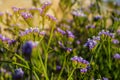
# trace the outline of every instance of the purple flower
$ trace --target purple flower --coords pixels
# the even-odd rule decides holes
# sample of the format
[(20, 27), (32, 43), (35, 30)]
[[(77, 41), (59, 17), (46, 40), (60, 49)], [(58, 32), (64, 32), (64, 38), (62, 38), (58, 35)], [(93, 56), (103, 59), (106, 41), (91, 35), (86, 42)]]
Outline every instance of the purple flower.
[(80, 40), (78, 40), (75, 42), (79, 45), (81, 43)]
[(63, 30), (59, 28), (57, 28), (57, 31), (62, 34), (63, 34), (63, 35), (67, 33)]
[(46, 14), (46, 15), (48, 18), (49, 19), (53, 21), (57, 22), (57, 19), (53, 16), (49, 14)]
[(74, 61), (78, 62), (80, 58), (77, 56), (75, 56), (70, 59), (73, 61)]
[(109, 33), (111, 32), (103, 30), (97, 34), (100, 36), (102, 35), (106, 35), (112, 38), (116, 37), (115, 36), (115, 34), (113, 33)]
[(80, 10), (73, 10), (72, 13), (72, 15), (79, 17), (86, 17), (86, 15)]
[(45, 35), (47, 33), (45, 31), (41, 31), (40, 33), (39, 31), (39, 35)]
[(28, 28), (25, 30), (25, 34), (29, 34), (29, 29)]
[(33, 32), (33, 28), (29, 28), (29, 33), (32, 33)]
[(27, 28), (24, 32), (20, 32), (19, 36), (23, 36), (33, 32), (43, 35), (44, 35), (44, 33), (46, 32), (42, 31), (40, 33), (39, 28), (35, 27), (37, 28), (28, 28), (30, 29)]
[(71, 48), (65, 48), (66, 51), (70, 52), (74, 49)]
[[(59, 25), (67, 29), (70, 29), (72, 27), (70, 25), (63, 23), (65, 24), (61, 24)], [(70, 23), (70, 22), (69, 21), (69, 23)]]
[(24, 75), (24, 73), (22, 69), (20, 68), (18, 69), (16, 69), (14, 73), (13, 78), (15, 80), (22, 79)]
[(27, 33), (24, 32), (21, 32), (20, 31), (19, 36), (23, 36)]
[(0, 73), (6, 73), (8, 71), (6, 69), (2, 68), (0, 68)]
[(65, 48), (62, 42), (60, 41), (58, 41), (58, 44), (61, 46), (59, 47)]
[(108, 78), (104, 77), (103, 76), (103, 80), (110, 80)]
[(40, 9), (40, 14), (43, 15), (44, 15), (44, 14), (47, 10), (49, 6), (50, 8), (51, 2), (45, 2), (42, 6), (41, 11)]
[(118, 35), (120, 35), (120, 29), (117, 30)]
[(93, 36), (93, 38), (92, 36), (93, 40), (98, 40), (99, 41), (100, 40), (100, 36)]
[(51, 2), (45, 2), (42, 7), (43, 10), (47, 8), (47, 7), (51, 5)]
[(6, 42), (10, 45), (15, 42), (16, 42), (13, 38), (12, 40), (0, 34), (0, 40), (1, 38), (2, 42)]
[(82, 60), (82, 62), (83, 64), (87, 64), (88, 66), (89, 62), (85, 60)]
[(22, 52), (25, 57), (25, 59), (29, 60), (31, 56), (32, 52), (33, 45), (32, 41), (28, 41), (24, 43), (22, 47)]
[(89, 62), (81, 57), (75, 56), (71, 58), (72, 61), (76, 61), (76, 62), (84, 64), (89, 65)]
[(88, 25), (87, 24), (86, 29), (92, 28), (95, 28), (95, 26), (93, 25)]
[(40, 41), (34, 41), (36, 42), (32, 42), (32, 48), (34, 48), (38, 46), (39, 42)]
[(102, 16), (98, 15), (93, 18), (95, 20), (93, 21), (97, 21), (103, 18), (102, 17)]
[(8, 44), (10, 45), (16, 42), (16, 40), (8, 40)]
[(57, 64), (56, 69), (58, 71), (60, 71), (61, 70), (61, 66), (58, 66)]
[(119, 44), (119, 41), (117, 39), (113, 39), (112, 42), (112, 43), (117, 44)]
[(117, 54), (114, 54), (113, 58), (118, 59), (120, 59), (120, 54), (116, 53)]
[(19, 10), (20, 9), (16, 7), (12, 7), (12, 9), (14, 12), (18, 12)]
[(2, 39), (2, 35), (0, 33), (0, 39)]
[(81, 69), (80, 70), (81, 73), (86, 73), (87, 71), (87, 69), (85, 68), (83, 68)]
[(39, 33), (39, 28), (34, 28), (33, 31)]
[(2, 14), (4, 13), (0, 12), (0, 17), (4, 15)]
[(75, 37), (71, 31), (67, 30), (68, 37), (75, 38)]
[(88, 39), (88, 40), (84, 45), (85, 47), (89, 47), (89, 49), (93, 49), (97, 44), (97, 41), (92, 39)]
[(6, 37), (4, 36), (2, 36), (2, 41), (6, 41)]
[(28, 19), (33, 17), (32, 14), (31, 14), (27, 12), (22, 12), (21, 15), (24, 19)]

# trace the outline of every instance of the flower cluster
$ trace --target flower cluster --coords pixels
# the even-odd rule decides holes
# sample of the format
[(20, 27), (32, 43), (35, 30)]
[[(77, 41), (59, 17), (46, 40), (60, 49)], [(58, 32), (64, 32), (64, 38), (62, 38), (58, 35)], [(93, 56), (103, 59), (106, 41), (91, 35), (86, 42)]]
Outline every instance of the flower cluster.
[(0, 40), (3, 42), (8, 42), (6, 43), (11, 44), (15, 42), (15, 40), (11, 39), (6, 37), (1, 34), (0, 35)]
[(67, 34), (67, 36), (71, 38), (75, 38), (74, 34), (69, 30), (67, 30), (65, 31), (59, 28), (57, 28), (57, 32), (61, 33), (63, 35)]
[(93, 39), (88, 39), (88, 40), (84, 45), (84, 46), (90, 48), (88, 49), (92, 49), (97, 45), (97, 41)]
[(92, 36), (93, 40), (95, 40), (99, 41), (100, 40), (100, 36), (93, 36), (93, 38)]
[(81, 57), (75, 56), (71, 58), (72, 61), (76, 61), (75, 62), (84, 64), (89, 65), (89, 62)]
[(75, 37), (71, 31), (67, 30), (68, 37), (75, 38)]
[(88, 40), (84, 45), (85, 47), (89, 47), (89, 49), (93, 49), (97, 44), (98, 42), (96, 41), (100, 41), (100, 37), (103, 35), (104, 37), (104, 35), (108, 36), (112, 38), (112, 42), (115, 44), (118, 44), (120, 42), (118, 40), (114, 39), (115, 35), (114, 33), (109, 33), (111, 32), (103, 30), (97, 34), (99, 35), (97, 36), (93, 36), (92, 39), (88, 39)]
[(25, 8), (22, 8), (12, 7), (12, 10), (15, 12), (19, 12), (23, 10), (25, 10)]
[(46, 14), (46, 17), (52, 21), (58, 22), (57, 21), (57, 19), (53, 16), (49, 14)]
[(89, 62), (81, 57), (75, 56), (70, 59), (75, 63), (76, 66), (77, 64), (80, 65), (80, 69), (81, 67), (80, 72), (83, 73), (87, 72), (89, 64)]
[(40, 34), (38, 35), (45, 35), (45, 31), (40, 31), (39, 28), (35, 27), (37, 28), (28, 28), (30, 29), (27, 28), (24, 32), (20, 32), (19, 36), (24, 36), (30, 33), (34, 33), (33, 32)]
[(81, 74), (82, 73), (86, 73), (88, 70), (85, 68), (81, 68), (83, 69), (80, 69)]
[(21, 15), (25, 20), (28, 19), (32, 18), (33, 17), (32, 14), (31, 14), (27, 12), (22, 12)]
[(115, 39), (113, 39), (112, 42), (114, 44), (119, 44), (119, 40)]
[(57, 31), (63, 35), (67, 34), (66, 33), (65, 31), (59, 28), (57, 28)]
[(86, 15), (80, 10), (73, 10), (72, 13), (72, 15), (79, 17), (86, 17)]
[(61, 41), (58, 41), (58, 43), (60, 46), (62, 48), (68, 52), (70, 52), (74, 49), (66, 47), (65, 47)]
[(100, 35), (98, 36), (104, 35), (108, 36), (112, 38), (116, 37), (115, 36), (115, 34), (108, 31), (103, 30), (97, 34)]
[(50, 6), (51, 4), (51, 2), (46, 2), (42, 5), (40, 13), (42, 16), (47, 10)]
[(42, 7), (43, 10), (52, 4), (50, 3), (52, 2), (45, 2)]

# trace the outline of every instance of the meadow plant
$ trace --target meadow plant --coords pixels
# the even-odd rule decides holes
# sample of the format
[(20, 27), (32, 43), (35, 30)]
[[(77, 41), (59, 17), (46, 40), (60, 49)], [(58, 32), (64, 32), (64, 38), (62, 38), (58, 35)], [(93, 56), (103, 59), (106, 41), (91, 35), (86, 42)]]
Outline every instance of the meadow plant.
[[(120, 39), (120, 32), (119, 28), (120, 24), (119, 19), (120, 17), (118, 12), (119, 10), (119, 6), (112, 3), (112, 10), (108, 9), (103, 9), (104, 5), (102, 0), (88, 0), (92, 1), (88, 7), (84, 7), (84, 1), (80, 0), (60, 0), (59, 5), (62, 15), (61, 19), (56, 18), (60, 15), (59, 12), (52, 11), (56, 14), (49, 13), (52, 9), (52, 2), (45, 2), (41, 3), (41, 2), (36, 0), (32, 0), (34, 7), (28, 8), (16, 7), (12, 7), (12, 12), (6, 11), (8, 12), (0, 12), (0, 69), (0, 80), (119, 80), (120, 78), (120, 47), (119, 43)], [(110, 22), (108, 24), (109, 19), (111, 22), (112, 20), (111, 25), (108, 25)], [(118, 10), (117, 13), (114, 9)], [(109, 5), (109, 0), (108, 3)]]

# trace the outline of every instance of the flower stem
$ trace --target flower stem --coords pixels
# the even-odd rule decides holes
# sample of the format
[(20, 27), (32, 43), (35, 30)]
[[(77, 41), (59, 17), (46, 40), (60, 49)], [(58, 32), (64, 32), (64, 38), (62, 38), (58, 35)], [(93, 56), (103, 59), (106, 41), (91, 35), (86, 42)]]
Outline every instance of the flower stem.
[(75, 67), (71, 72), (71, 73), (68, 78), (67, 80), (71, 80), (71, 78), (75, 70)]
[(66, 58), (65, 56), (62, 68), (58, 77), (58, 80), (60, 80), (60, 78), (62, 74), (65, 67), (66, 62)]
[(31, 58), (29, 62), (30, 72), (30, 80), (32, 80), (32, 65)]

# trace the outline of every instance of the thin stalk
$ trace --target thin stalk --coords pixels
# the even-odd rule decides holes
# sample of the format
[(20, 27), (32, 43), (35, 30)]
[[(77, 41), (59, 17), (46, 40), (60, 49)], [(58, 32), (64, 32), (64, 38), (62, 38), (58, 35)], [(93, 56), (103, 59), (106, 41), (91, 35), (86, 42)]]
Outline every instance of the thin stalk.
[(67, 80), (71, 80), (71, 78), (75, 70), (75, 67), (71, 72), (71, 73), (68, 78)]
[(31, 58), (29, 62), (30, 72), (30, 80), (32, 80), (32, 65)]
[(45, 76), (46, 80), (49, 80), (46, 69), (43, 63), (43, 61), (41, 55), (39, 55), (41, 65), (43, 69)]
[(25, 63), (28, 67), (29, 66), (27, 62), (19, 55), (15, 53), (14, 56), (15, 56)]
[(24, 68), (29, 70), (30, 68), (26, 66), (15, 62), (9, 61), (0, 61), (0, 63), (8, 63), (16, 65)]
[(33, 72), (36, 78), (36, 80), (40, 80), (38, 76), (35, 71)]
[(108, 40), (108, 50), (109, 62), (109, 67), (111, 70), (111, 55), (110, 52), (111, 54), (110, 49), (110, 40)]
[(58, 77), (58, 80), (60, 80), (60, 78), (62, 74), (65, 67), (66, 62), (66, 58), (65, 56), (62, 68)]
[(49, 41), (48, 42), (47, 49), (45, 51), (45, 67), (47, 71), (47, 64), (48, 54), (48, 50), (50, 46), (50, 44), (52, 40), (54, 30), (55, 26), (55, 24), (52, 28), (50, 35)]

